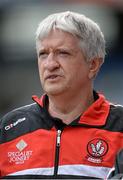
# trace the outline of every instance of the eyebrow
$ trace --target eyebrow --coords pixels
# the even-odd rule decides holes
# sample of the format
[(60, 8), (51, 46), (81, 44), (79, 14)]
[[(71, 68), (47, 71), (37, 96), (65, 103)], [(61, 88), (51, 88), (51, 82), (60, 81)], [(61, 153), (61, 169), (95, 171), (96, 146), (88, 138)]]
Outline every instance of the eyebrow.
[[(65, 50), (65, 51), (74, 52), (74, 53), (78, 51), (73, 48), (68, 48), (68, 47), (59, 47), (52, 50), (59, 51), (59, 50)], [(46, 51), (49, 50), (50, 48), (45, 48), (45, 47), (43, 47), (39, 50), (39, 53), (46, 50)], [(51, 49), (52, 49), (52, 48)]]

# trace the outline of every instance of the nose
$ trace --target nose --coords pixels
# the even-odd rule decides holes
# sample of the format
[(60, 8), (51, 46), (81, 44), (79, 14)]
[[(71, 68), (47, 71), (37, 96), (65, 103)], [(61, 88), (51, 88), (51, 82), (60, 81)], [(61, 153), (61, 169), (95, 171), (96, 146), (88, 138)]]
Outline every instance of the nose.
[(60, 65), (59, 64), (58, 60), (55, 58), (53, 53), (49, 53), (45, 62), (44, 67), (50, 71), (52, 71), (59, 68)]

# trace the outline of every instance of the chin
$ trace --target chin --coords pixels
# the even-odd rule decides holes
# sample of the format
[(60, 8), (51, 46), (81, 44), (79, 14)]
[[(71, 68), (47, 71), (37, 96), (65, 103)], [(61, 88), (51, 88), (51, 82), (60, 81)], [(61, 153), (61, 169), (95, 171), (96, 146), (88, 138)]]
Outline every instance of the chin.
[(45, 91), (47, 95), (56, 96), (61, 94), (63, 92), (59, 91), (53, 90), (55, 91), (51, 90), (53, 91), (49, 90), (51, 91)]
[(64, 88), (60, 88), (56, 87), (58, 88), (44, 88), (44, 92), (45, 91), (47, 95), (51, 95), (54, 96), (62, 94), (66, 91), (65, 90)]

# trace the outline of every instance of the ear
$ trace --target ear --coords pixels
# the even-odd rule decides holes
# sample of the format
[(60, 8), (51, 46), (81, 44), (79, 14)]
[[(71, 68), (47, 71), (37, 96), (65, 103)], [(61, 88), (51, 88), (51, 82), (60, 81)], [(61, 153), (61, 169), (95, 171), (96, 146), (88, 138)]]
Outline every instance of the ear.
[(94, 79), (96, 76), (100, 68), (103, 63), (103, 59), (101, 58), (96, 58), (92, 59), (89, 63), (89, 74), (88, 75), (89, 79)]

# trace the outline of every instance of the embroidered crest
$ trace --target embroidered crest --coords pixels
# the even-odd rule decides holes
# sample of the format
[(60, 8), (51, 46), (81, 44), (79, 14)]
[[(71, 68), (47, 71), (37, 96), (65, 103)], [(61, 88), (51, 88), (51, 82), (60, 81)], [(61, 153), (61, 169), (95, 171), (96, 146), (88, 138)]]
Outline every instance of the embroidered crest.
[(108, 149), (108, 145), (106, 141), (102, 139), (96, 138), (98, 139), (94, 139), (89, 142), (87, 146), (87, 150), (89, 154), (87, 160), (88, 158), (88, 161), (95, 163), (101, 163), (102, 161), (102, 157), (107, 153)]

